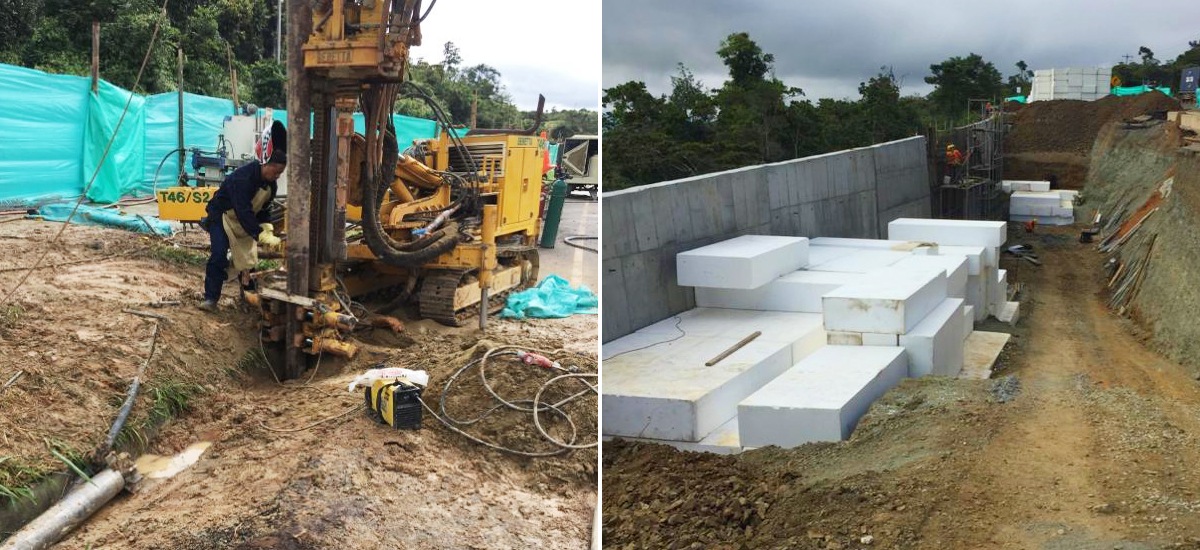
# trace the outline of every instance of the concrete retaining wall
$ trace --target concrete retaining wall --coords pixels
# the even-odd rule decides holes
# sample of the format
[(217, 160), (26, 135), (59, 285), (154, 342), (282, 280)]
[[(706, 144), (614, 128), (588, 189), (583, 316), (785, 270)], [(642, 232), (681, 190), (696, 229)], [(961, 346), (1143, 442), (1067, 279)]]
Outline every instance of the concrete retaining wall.
[(676, 284), (675, 253), (746, 234), (879, 238), (886, 237), (888, 221), (899, 217), (930, 217), (930, 192), (925, 137), (919, 136), (877, 145), (765, 165), (759, 165), (606, 193), (602, 195), (603, 326), (602, 339), (604, 343), (695, 306), (694, 291)]

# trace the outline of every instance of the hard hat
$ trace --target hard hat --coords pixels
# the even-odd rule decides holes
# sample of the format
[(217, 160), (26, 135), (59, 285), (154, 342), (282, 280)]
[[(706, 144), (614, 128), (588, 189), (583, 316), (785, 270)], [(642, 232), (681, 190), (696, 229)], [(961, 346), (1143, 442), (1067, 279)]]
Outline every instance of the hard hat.
[(946, 150), (952, 150), (956, 148), (954, 144), (948, 144), (946, 148), (948, 149)]

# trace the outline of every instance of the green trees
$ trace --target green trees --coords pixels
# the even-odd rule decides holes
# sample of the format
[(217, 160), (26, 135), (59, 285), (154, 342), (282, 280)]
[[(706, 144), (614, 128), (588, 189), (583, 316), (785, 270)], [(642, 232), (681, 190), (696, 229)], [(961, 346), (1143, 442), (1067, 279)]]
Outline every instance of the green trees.
[[(137, 91), (148, 94), (176, 91), (177, 47), (182, 46), (186, 58), (183, 89), (188, 92), (226, 98), (232, 96), (230, 66), (237, 70), (239, 101), (265, 107), (286, 108), (286, 67), (275, 60), (276, 2), (259, 0), (172, 0)], [(92, 20), (101, 21), (100, 77), (126, 89), (132, 88), (161, 8), (161, 0), (0, 0), (0, 62), (53, 72), (85, 76), (90, 74)], [(454, 43), (446, 43), (443, 52), (446, 61), (436, 64), (416, 60), (410, 67), (411, 77), (444, 106), (456, 124), (466, 125), (470, 120), (472, 100), (478, 99), (477, 126), (484, 128), (523, 126), (534, 114), (522, 114), (502, 87), (499, 70), (486, 64), (462, 67), (462, 57)], [(596, 112), (581, 110), (548, 112), (549, 128), (560, 127), (559, 133), (595, 133)], [(433, 112), (420, 100), (404, 99), (398, 103), (398, 113), (433, 119)]]
[(930, 65), (931, 75), (924, 78), (926, 83), (934, 85), (935, 89), (929, 95), (929, 99), (940, 113), (960, 122), (964, 121), (968, 110), (968, 99), (998, 100), (1003, 92), (1001, 75), (991, 62), (986, 62), (979, 54), (971, 53), (965, 57), (954, 56), (940, 63)]
[(729, 77), (719, 88), (708, 90), (687, 67), (679, 64), (669, 94), (654, 97), (642, 82), (628, 82), (603, 90), (605, 189), (612, 190), (754, 164), (784, 160), (910, 136), (921, 131), (925, 100), (901, 97), (899, 83), (891, 70), (886, 68), (859, 86), (860, 99), (808, 101), (800, 88), (788, 86), (773, 75), (774, 55), (766, 52), (745, 33), (733, 33), (721, 42), (716, 52), (728, 70)]
[(1169, 87), (1174, 90), (1178, 87), (1181, 71), (1186, 68), (1200, 66), (1200, 40), (1188, 41), (1188, 49), (1169, 62), (1163, 62), (1156, 58), (1154, 53), (1150, 48), (1143, 46), (1139, 48), (1138, 55), (1140, 62), (1129, 62), (1117, 64), (1113, 68), (1113, 74), (1121, 79), (1123, 86), (1136, 86), (1144, 84)]
[(1015, 65), (1018, 69), (1017, 73), (1008, 77), (1005, 93), (1006, 96), (1017, 95), (1028, 95), (1031, 91), (1032, 81), (1034, 73), (1028, 66), (1024, 60), (1019, 60)]
[[(409, 78), (433, 97), (446, 111), (456, 125), (469, 125), (472, 102), (478, 100), (476, 120), (479, 128), (505, 128), (519, 126), (523, 118), (500, 82), (500, 73), (493, 67), (483, 64), (463, 68), (458, 48), (450, 41), (443, 46), (443, 63), (432, 64), (424, 61), (413, 62), (409, 68)], [(424, 118), (434, 118), (433, 112), (423, 100), (409, 97), (397, 101), (397, 112)]]

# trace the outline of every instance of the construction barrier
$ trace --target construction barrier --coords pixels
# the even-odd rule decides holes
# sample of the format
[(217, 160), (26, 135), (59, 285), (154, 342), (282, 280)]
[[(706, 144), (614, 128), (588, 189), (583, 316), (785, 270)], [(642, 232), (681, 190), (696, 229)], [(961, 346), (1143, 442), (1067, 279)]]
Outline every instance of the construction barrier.
[[(89, 77), (54, 74), (0, 63), (0, 152), (0, 210), (26, 207), (80, 196), (99, 163), (123, 113), (125, 118), (92, 187), (88, 190), (87, 199), (99, 203), (113, 203), (126, 196), (141, 197), (151, 195), (156, 171), (160, 174), (158, 183), (173, 182), (178, 170), (178, 156), (170, 154), (178, 147), (178, 92), (170, 92), (147, 96), (137, 95), (101, 79), (96, 94), (91, 93)], [(224, 119), (234, 113), (232, 100), (184, 93), (184, 147), (216, 150)], [(434, 138), (439, 134), (437, 121), (394, 114), (393, 118), (401, 148), (417, 139)], [(272, 117), (286, 123), (287, 113), (276, 109)], [(356, 130), (363, 131), (362, 114), (355, 114)]]

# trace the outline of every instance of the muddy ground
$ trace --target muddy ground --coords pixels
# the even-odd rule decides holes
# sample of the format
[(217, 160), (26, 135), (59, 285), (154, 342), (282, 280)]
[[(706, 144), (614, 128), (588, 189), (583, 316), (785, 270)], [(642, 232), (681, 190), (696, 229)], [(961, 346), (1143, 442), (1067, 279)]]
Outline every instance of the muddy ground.
[[(59, 544), (58, 548), (419, 548), (586, 548), (595, 504), (597, 453), (590, 449), (547, 458), (526, 458), (489, 450), (445, 428), (426, 411), (422, 431), (397, 431), (373, 422), (360, 407), (361, 393), (346, 392), (356, 374), (378, 363), (428, 370), (432, 382), (423, 399), (436, 410), (443, 383), (457, 368), (494, 344), (523, 345), (555, 353), (562, 363), (595, 372), (596, 316), (522, 322), (493, 319), (485, 335), (470, 327), (452, 329), (402, 316), (407, 330), (368, 329), (354, 334), (363, 351), (351, 363), (327, 356), (301, 380), (279, 384), (259, 360), (255, 313), (232, 297), (234, 285), (228, 284), (220, 313), (209, 315), (196, 310), (203, 272), (191, 256), (157, 240), (116, 230), (71, 226), (45, 263), (83, 262), (34, 272), (0, 323), (0, 385), (17, 372), (24, 372), (0, 397), (0, 457), (5, 481), (15, 487), (66, 467), (49, 450), (82, 459), (102, 440), (131, 378), (149, 350), (153, 323), (121, 311), (130, 307), (165, 316), (148, 381), (130, 423), (141, 430), (122, 439), (134, 456), (141, 450), (169, 457), (200, 441), (213, 444), (195, 465), (168, 479), (147, 479), (131, 494), (123, 494)], [(7, 247), (0, 269), (32, 264), (60, 225), (25, 220), (0, 223), (0, 239)], [(466, 430), (476, 437), (532, 451), (555, 450), (538, 435), (528, 414), (500, 412)], [(510, 398), (529, 398), (551, 373), (501, 358), (488, 366), (495, 390)], [(475, 371), (469, 372), (446, 405), (457, 418), (470, 418), (493, 406)], [(567, 406), (584, 439), (596, 438), (596, 400), (589, 399)], [(543, 265), (572, 270), (575, 249), (565, 248)], [(0, 291), (7, 291), (23, 273), (0, 270)], [(543, 418), (552, 434), (564, 436), (563, 423)], [(183, 244), (203, 242), (202, 235), (192, 234), (172, 239)], [(7, 499), (0, 498), (3, 514), (15, 513)], [(180, 305), (150, 306), (166, 300)]]
[[(768, 448), (731, 456), (685, 453), (663, 446), (618, 442), (604, 445), (604, 546), (615, 549), (668, 548), (786, 549), (895, 548), (989, 548), (1102, 549), (1200, 548), (1200, 476), (1193, 466), (1200, 457), (1200, 389), (1187, 368), (1145, 347), (1139, 326), (1105, 308), (1103, 256), (1079, 241), (1077, 228), (1038, 228), (1035, 235), (1013, 234), (1010, 240), (1035, 245), (1044, 264), (1041, 268), (1004, 260), (1011, 283), (1022, 283), (1022, 316), (994, 380), (910, 379), (875, 403), (847, 443), (812, 444), (789, 450)], [(987, 331), (1005, 327), (993, 321)]]

